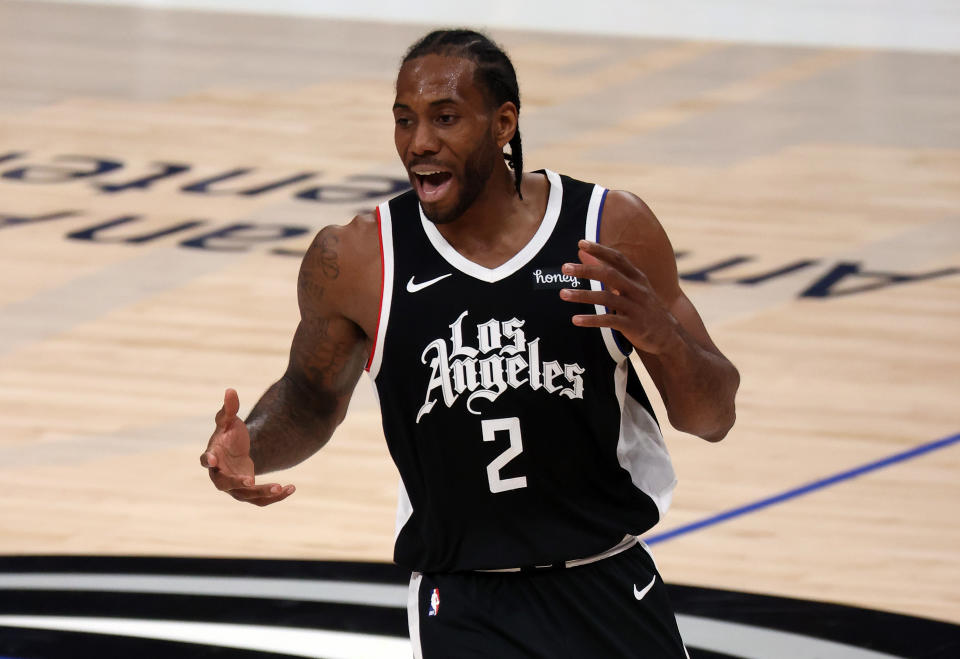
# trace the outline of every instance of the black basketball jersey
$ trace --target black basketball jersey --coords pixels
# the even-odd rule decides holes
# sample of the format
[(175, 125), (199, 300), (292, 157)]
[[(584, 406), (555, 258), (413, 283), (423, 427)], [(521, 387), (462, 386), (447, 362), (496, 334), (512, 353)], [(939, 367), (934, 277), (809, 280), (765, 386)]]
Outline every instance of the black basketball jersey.
[(585, 557), (607, 550), (629, 534), (639, 535), (654, 525), (668, 506), (676, 479), (650, 404), (628, 360), (629, 344), (609, 329), (576, 327), (570, 320), (575, 313), (604, 313), (603, 307), (565, 302), (559, 296), (560, 288), (601, 285), (560, 274), (562, 263), (577, 262), (578, 239), (597, 240), (606, 189), (545, 171), (550, 187), (547, 209), (537, 233), (513, 258), (492, 270), (471, 262), (458, 253), (423, 214), (413, 190), (378, 207), (383, 273), (380, 319), (368, 369), (378, 397), (389, 450), (401, 476), (394, 561), (399, 565), (424, 572), (522, 567)]

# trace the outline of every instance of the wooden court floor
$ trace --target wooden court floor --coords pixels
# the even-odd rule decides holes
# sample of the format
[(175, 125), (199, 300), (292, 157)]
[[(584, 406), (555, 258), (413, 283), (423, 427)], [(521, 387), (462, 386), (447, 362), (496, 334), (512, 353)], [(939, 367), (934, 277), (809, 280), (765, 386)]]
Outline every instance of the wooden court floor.
[[(279, 477), (299, 487), (291, 499), (265, 510), (243, 506), (213, 490), (198, 462), (225, 386), (237, 387), (245, 411), (282, 371), (297, 316), (294, 287), (299, 255), (317, 229), (371, 207), (402, 186), (403, 174), (392, 145), (392, 84), (401, 53), (424, 30), (410, 26), (5, 1), (0, 4), (0, 274), (0, 553), (271, 557), (389, 561), (397, 478), (385, 450), (370, 385), (362, 379), (347, 420), (321, 455)], [(960, 623), (960, 447), (954, 440), (960, 426), (960, 55), (611, 38), (498, 31), (520, 73), (527, 164), (634, 191), (652, 205), (674, 242), (685, 288), (704, 315), (715, 339), (742, 371), (738, 424), (726, 441), (714, 446), (669, 430), (666, 434), (680, 480), (672, 509), (654, 535), (746, 506), (751, 511), (661, 541), (654, 550), (669, 581), (866, 606)], [(893, 456), (886, 466), (826, 485), (824, 479)], [(825, 486), (763, 506), (750, 505), (817, 481)], [(904, 453), (942, 439), (921, 456)]]

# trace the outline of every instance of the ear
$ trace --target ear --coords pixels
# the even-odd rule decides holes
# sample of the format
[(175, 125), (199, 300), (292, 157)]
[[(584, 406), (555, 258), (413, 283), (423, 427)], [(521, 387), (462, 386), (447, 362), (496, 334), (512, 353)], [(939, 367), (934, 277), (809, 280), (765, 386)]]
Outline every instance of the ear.
[(518, 124), (518, 111), (516, 105), (509, 101), (502, 104), (495, 112), (493, 124), (494, 136), (498, 144), (501, 149), (509, 143), (516, 133)]

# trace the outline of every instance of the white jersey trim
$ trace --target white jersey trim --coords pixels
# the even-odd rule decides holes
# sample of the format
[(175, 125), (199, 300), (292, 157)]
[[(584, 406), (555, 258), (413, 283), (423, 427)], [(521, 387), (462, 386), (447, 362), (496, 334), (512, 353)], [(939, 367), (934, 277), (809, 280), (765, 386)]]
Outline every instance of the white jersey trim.
[(660, 573), (660, 570), (652, 551), (647, 543), (642, 540), (643, 539), (638, 538), (639, 544), (646, 552), (649, 556), (654, 565), (655, 569)]
[(398, 500), (397, 504), (394, 541), (396, 541), (405, 525), (412, 515), (413, 511), (413, 507), (401, 476), (398, 485)]
[[(596, 184), (592, 193), (587, 212), (585, 231), (584, 235), (587, 240), (599, 243), (599, 231), (603, 204), (608, 190)], [(605, 345), (612, 359), (618, 363), (625, 361), (628, 355), (623, 352), (618, 345), (611, 329), (603, 326), (600, 330)], [(602, 291), (602, 283), (596, 280), (589, 280), (592, 291)], [(599, 315), (605, 314), (609, 311), (605, 306), (597, 304), (594, 311)]]
[(382, 268), (382, 287), (380, 308), (373, 355), (371, 355), (369, 374), (375, 381), (382, 362), (387, 330), (389, 322), (394, 284), (394, 258), (392, 224), (389, 202), (385, 202), (378, 207)]
[[(403, 528), (409, 520), (413, 512), (413, 507), (401, 475), (398, 479), (398, 489), (397, 504), (395, 516), (395, 528), (394, 543), (397, 540)], [(380, 402), (379, 390), (375, 379), (371, 378), (370, 382), (379, 408)]]
[(422, 207), (418, 206), (422, 226), (430, 242), (440, 255), (454, 268), (474, 278), (490, 283), (499, 281), (515, 273), (528, 263), (544, 246), (553, 232), (559, 217), (562, 201), (562, 184), (559, 175), (552, 171), (545, 170), (550, 187), (546, 211), (537, 231), (528, 243), (510, 259), (496, 268), (487, 268), (467, 259), (447, 242), (434, 223), (427, 219), (423, 212)]
[(420, 635), (419, 591), (422, 578), (422, 573), (418, 572), (413, 572), (410, 579), (408, 593), (408, 601), (407, 608), (409, 633), (414, 659), (423, 659)]
[[(617, 545), (603, 552), (586, 558), (567, 560), (562, 563), (565, 568), (571, 568), (589, 564), (612, 557), (638, 544), (640, 538), (630, 535), (626, 535)], [(526, 568), (518, 567), (512, 568), (490, 569), (485, 569), (473, 570), (477, 572), (502, 573), (521, 572)], [(535, 568), (553, 568), (554, 564), (541, 566), (532, 566)]]
[(614, 375), (616, 395), (621, 409), (620, 429), (617, 448), (617, 459), (621, 466), (630, 474), (632, 483), (656, 504), (661, 520), (669, 508), (677, 481), (670, 457), (658, 425), (647, 409), (626, 392), (628, 370), (632, 367), (628, 359), (617, 365)]

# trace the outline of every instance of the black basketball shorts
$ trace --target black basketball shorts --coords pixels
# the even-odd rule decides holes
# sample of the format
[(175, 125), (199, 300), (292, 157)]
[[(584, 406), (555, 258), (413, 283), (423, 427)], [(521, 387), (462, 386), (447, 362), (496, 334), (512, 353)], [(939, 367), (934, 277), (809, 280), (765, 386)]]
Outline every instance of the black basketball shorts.
[(578, 567), (520, 572), (415, 573), (411, 576), (408, 615), (414, 659), (688, 659), (667, 592), (650, 554), (639, 544), (611, 557)]

